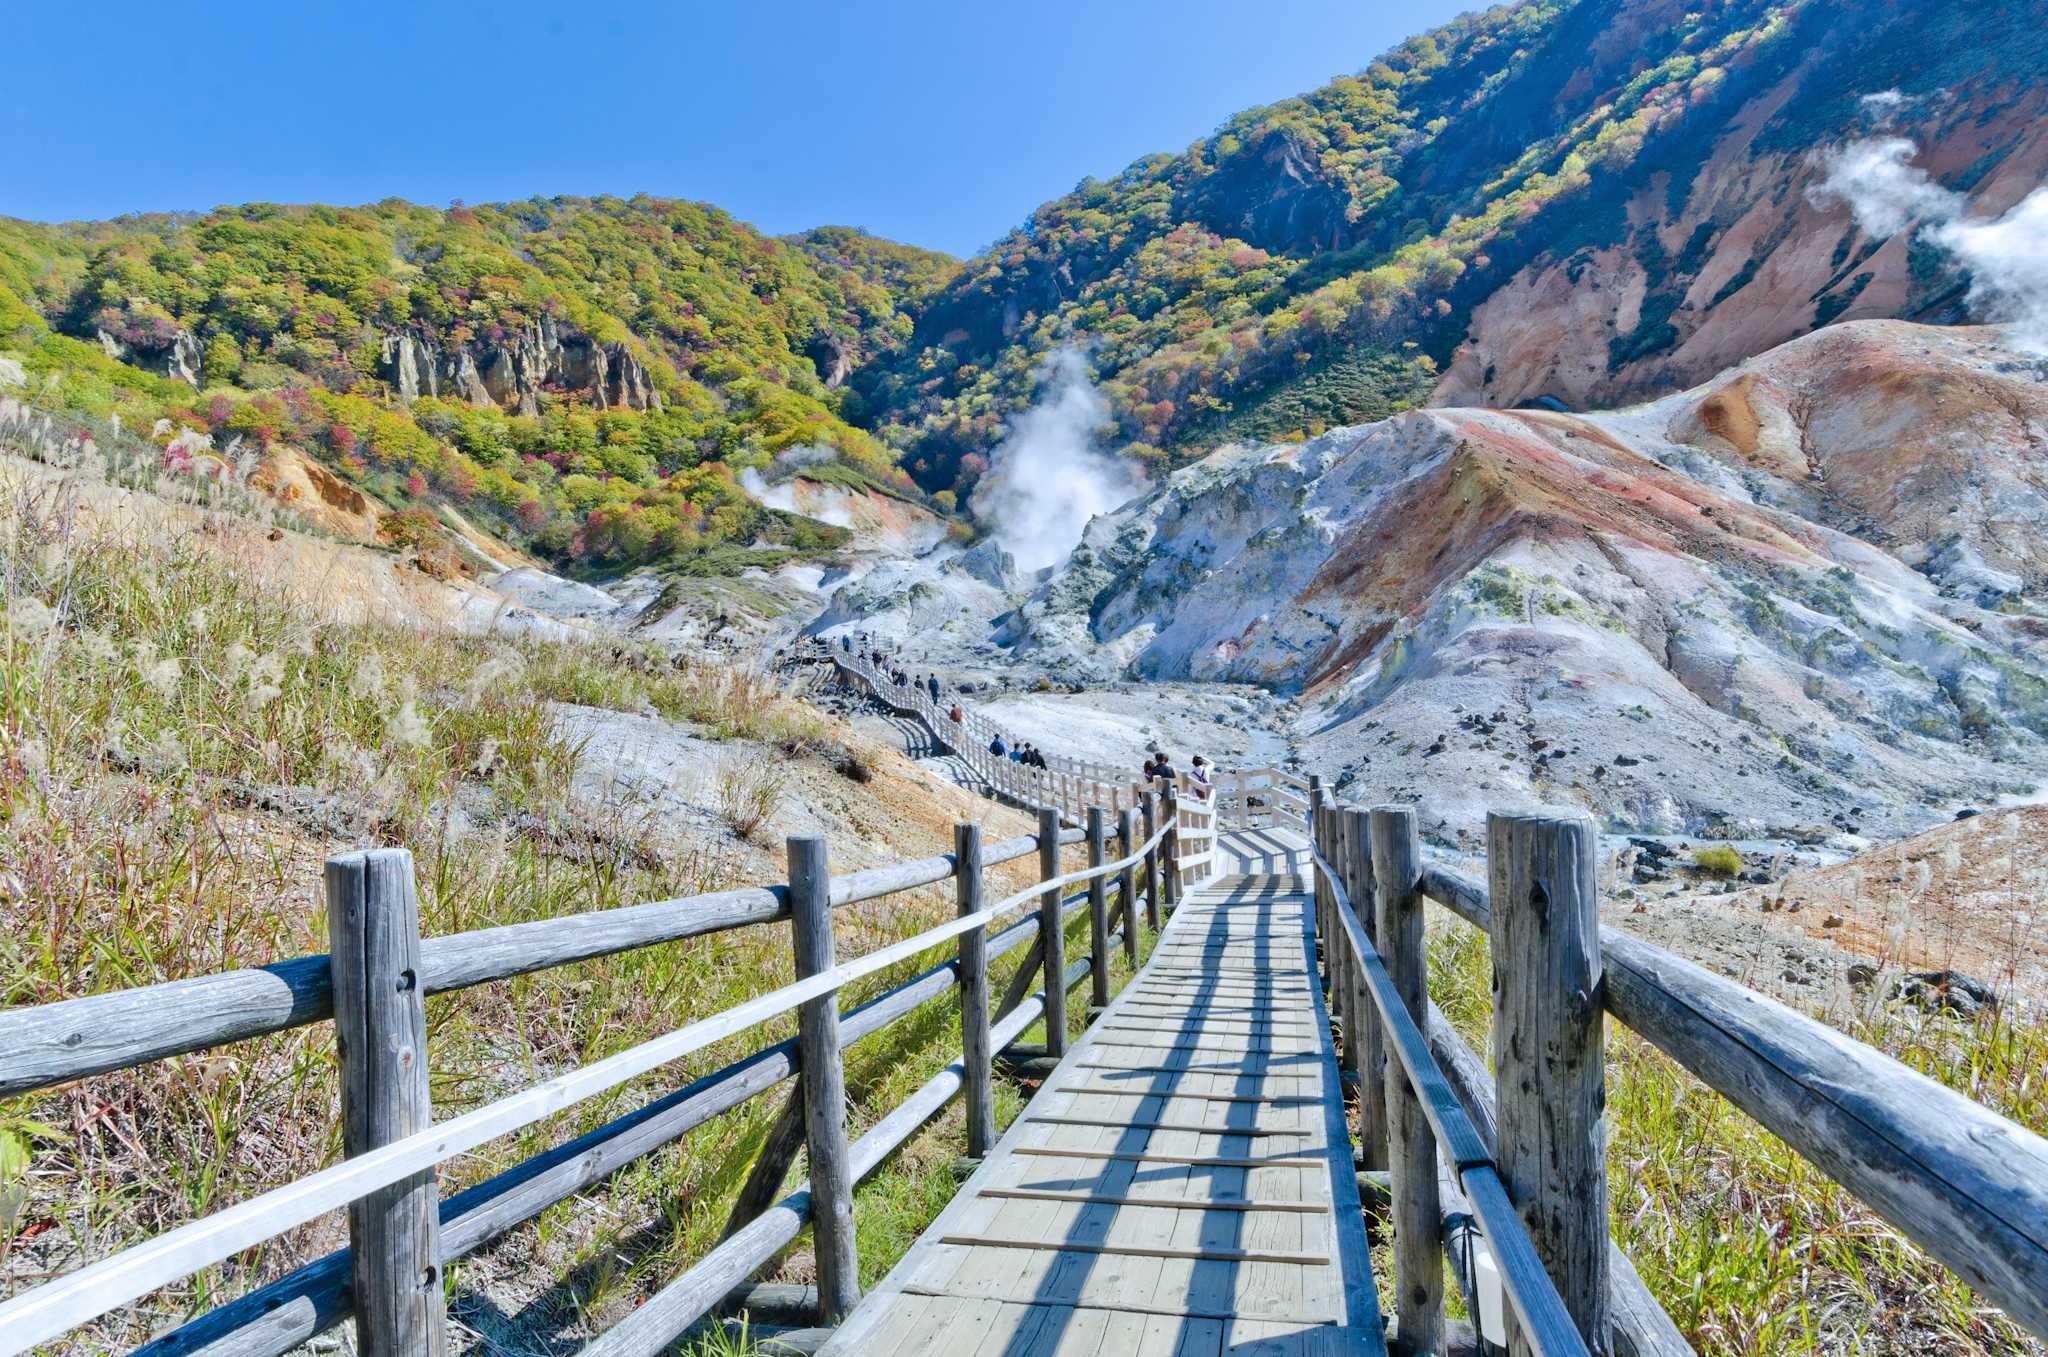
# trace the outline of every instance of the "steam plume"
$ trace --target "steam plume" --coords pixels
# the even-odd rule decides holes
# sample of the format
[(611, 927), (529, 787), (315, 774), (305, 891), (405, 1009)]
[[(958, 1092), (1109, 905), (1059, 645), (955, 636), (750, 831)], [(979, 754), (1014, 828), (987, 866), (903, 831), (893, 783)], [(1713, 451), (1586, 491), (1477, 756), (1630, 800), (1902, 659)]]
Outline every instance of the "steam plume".
[(1892, 137), (1854, 141), (1824, 154), (1825, 178), (1808, 193), (1817, 205), (1847, 202), (1859, 227), (1876, 236), (1892, 235), (1916, 220), (1923, 223), (1923, 238), (1944, 250), (1969, 270), (1972, 282), (1969, 301), (1973, 311), (1991, 320), (2011, 323), (2013, 345), (2026, 352), (2048, 353), (2048, 189), (2036, 189), (2000, 217), (1966, 217), (1964, 197), (1941, 186), (1909, 161), (1916, 149), (1909, 139)]
[(843, 501), (844, 493), (828, 487), (822, 498), (826, 501), (820, 508), (808, 511), (799, 508), (793, 483), (788, 481), (772, 486), (754, 468), (743, 468), (738, 478), (741, 487), (764, 507), (810, 517), (829, 525), (847, 528), (854, 526), (851, 516)]
[(1098, 445), (1096, 433), (1107, 417), (1107, 405), (1090, 384), (1082, 352), (1070, 347), (1053, 352), (1038, 373), (1039, 395), (1036, 404), (1011, 422), (971, 500), (972, 511), (1024, 572), (1061, 564), (1072, 552), (1089, 520), (1128, 501), (1145, 488), (1142, 474)]

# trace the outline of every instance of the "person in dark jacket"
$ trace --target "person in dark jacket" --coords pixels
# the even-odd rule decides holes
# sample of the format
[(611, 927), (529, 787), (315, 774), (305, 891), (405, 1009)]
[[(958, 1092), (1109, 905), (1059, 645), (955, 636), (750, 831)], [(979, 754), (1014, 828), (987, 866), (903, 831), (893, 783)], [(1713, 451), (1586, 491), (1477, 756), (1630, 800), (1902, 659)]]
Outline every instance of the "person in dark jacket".
[(1009, 752), (1005, 743), (1001, 736), (997, 735), (992, 741), (988, 749), (989, 754), (994, 757), (1000, 759), (1007, 757)]
[(940, 700), (941, 686), (938, 677), (934, 674), (927, 677), (927, 687), (932, 701), (935, 705)]

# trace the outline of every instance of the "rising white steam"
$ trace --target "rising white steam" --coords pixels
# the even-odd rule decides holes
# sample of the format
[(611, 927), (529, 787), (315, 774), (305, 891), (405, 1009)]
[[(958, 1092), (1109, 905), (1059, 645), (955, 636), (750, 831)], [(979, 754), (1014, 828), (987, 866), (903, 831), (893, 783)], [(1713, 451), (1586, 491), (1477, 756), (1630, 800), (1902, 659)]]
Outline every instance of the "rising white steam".
[(743, 468), (738, 478), (741, 487), (764, 507), (810, 517), (825, 524), (851, 529), (855, 524), (845, 502), (846, 494), (835, 487), (821, 487), (820, 505), (808, 510), (799, 507), (793, 480), (771, 486), (759, 472), (752, 468)]
[(1903, 136), (1856, 140), (1821, 153), (1826, 174), (1822, 182), (1807, 192), (1817, 207), (1846, 201), (1860, 227), (1876, 237), (1893, 235), (1913, 220), (1944, 221), (1961, 214), (1964, 198), (1934, 182), (1924, 171), (1909, 163), (1918, 148)]
[(1978, 315), (2010, 324), (2014, 346), (2034, 354), (2048, 352), (2048, 188), (2038, 188), (2000, 217), (1966, 217), (1964, 197), (1935, 183), (1927, 173), (1909, 162), (1917, 148), (1906, 138), (1856, 140), (1824, 154), (1825, 179), (1808, 193), (1817, 206), (1846, 201), (1860, 227), (1873, 235), (1891, 235), (1915, 221), (1922, 223), (1923, 238), (1952, 254), (1971, 274), (1970, 306)]
[(972, 512), (1021, 570), (1029, 572), (1060, 564), (1070, 555), (1091, 518), (1120, 506), (1145, 489), (1141, 471), (1101, 447), (1096, 434), (1107, 418), (1107, 404), (1089, 382), (1084, 355), (1075, 348), (1061, 348), (1050, 355), (1038, 373), (1039, 393), (1036, 404), (1011, 422), (971, 500)]
[(1899, 113), (1918, 101), (1894, 88), (1860, 96), (1859, 107), (1878, 127), (1888, 126)]

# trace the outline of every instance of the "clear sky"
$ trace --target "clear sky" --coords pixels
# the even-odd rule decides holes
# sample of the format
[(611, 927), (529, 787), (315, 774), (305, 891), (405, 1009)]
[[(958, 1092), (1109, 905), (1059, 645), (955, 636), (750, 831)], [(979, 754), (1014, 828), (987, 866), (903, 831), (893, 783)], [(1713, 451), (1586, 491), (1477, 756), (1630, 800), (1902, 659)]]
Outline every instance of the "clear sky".
[(484, 3), (161, 0), (26, 0), (10, 9), (0, 214), (54, 221), (257, 200), (358, 204), (393, 196), (429, 203), (637, 191), (711, 201), (773, 233), (834, 222), (961, 254), (973, 252), (1087, 175), (1108, 176), (1144, 153), (1181, 150), (1242, 108), (1307, 91), (1472, 4), (1239, 0), (1008, 0), (672, 3), (488, 0)]

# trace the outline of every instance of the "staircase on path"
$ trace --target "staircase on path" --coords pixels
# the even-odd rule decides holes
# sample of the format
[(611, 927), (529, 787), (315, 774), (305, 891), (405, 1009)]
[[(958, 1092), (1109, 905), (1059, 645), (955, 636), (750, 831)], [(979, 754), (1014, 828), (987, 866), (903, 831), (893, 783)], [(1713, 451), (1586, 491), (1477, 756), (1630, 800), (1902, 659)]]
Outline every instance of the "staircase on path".
[[(1691, 1347), (1610, 1237), (1604, 1046), (1609, 1020), (1631, 1028), (1848, 1189), (2029, 1332), (2048, 1339), (2048, 1140), (1839, 1031), (1599, 922), (1597, 825), (1573, 810), (1490, 815), (1482, 879), (1424, 860), (1415, 807), (1345, 805), (1281, 768), (1232, 769), (1206, 787), (1060, 758), (1028, 770), (987, 750), (993, 726), (839, 648), (833, 663), (1036, 818), (1035, 832), (985, 845), (978, 822), (956, 824), (951, 852), (835, 874), (823, 836), (790, 837), (787, 881), (424, 937), (411, 855), (377, 848), (328, 860), (329, 954), (0, 1010), (0, 1097), (15, 1097), (330, 1020), (338, 1035), (344, 1159), (0, 1299), (0, 1357), (18, 1357), (280, 1235), (347, 1208), (349, 1244), (154, 1335), (138, 1357), (282, 1357), (351, 1317), (363, 1349), (394, 1357), (443, 1357), (449, 1346), (443, 1269), (761, 1094), (792, 1084), (720, 1240), (590, 1341), (580, 1357), (661, 1357), (706, 1320), (747, 1313), (772, 1290), (751, 1284), (811, 1229), (817, 1282), (794, 1308), (823, 1324), (779, 1335), (789, 1350), (958, 1357), (1463, 1352), (1476, 1336), (1532, 1357), (1689, 1357)], [(685, 939), (787, 924), (796, 980), (476, 1107), (434, 1116), (425, 998)], [(862, 1297), (853, 1190), (958, 1099), (975, 1168), (962, 1190), (876, 1289)], [(961, 1055), (855, 1135), (848, 1124), (843, 1049), (937, 1004), (959, 1014)], [(762, 1044), (655, 1097), (446, 1197), (438, 1166), (736, 1039)], [(1485, 937), (1493, 964), (1491, 1068), (1430, 1001), (1424, 907), (1440, 907)], [(833, 912), (938, 886), (956, 909), (917, 934), (838, 959)], [(998, 1131), (993, 1071), (1000, 1053), (1046, 1075), (1020, 1117)], [(1359, 1192), (1370, 1182), (1388, 1256), (1383, 1325)], [(988, 869), (1036, 857), (1036, 876), (992, 902)], [(1091, 1023), (1069, 1047), (1068, 992), (1086, 982)], [(1120, 993), (1110, 983), (1114, 946), (1136, 967), (1148, 932), (1156, 945)], [(989, 963), (1016, 952), (1007, 995), (996, 1004)], [(1448, 1320), (1446, 1268), (1478, 1330)], [(792, 1013), (798, 1034), (776, 1041), (760, 1024)]]
[(1225, 873), (1184, 896), (1148, 963), (1062, 1061), (942, 1215), (822, 1350), (830, 1354), (934, 1352), (963, 1357), (1075, 1354), (1369, 1353), (1385, 1351), (1329, 1019), (1316, 978), (1311, 900), (1300, 874), (1307, 842), (1288, 830), (1219, 835)]

